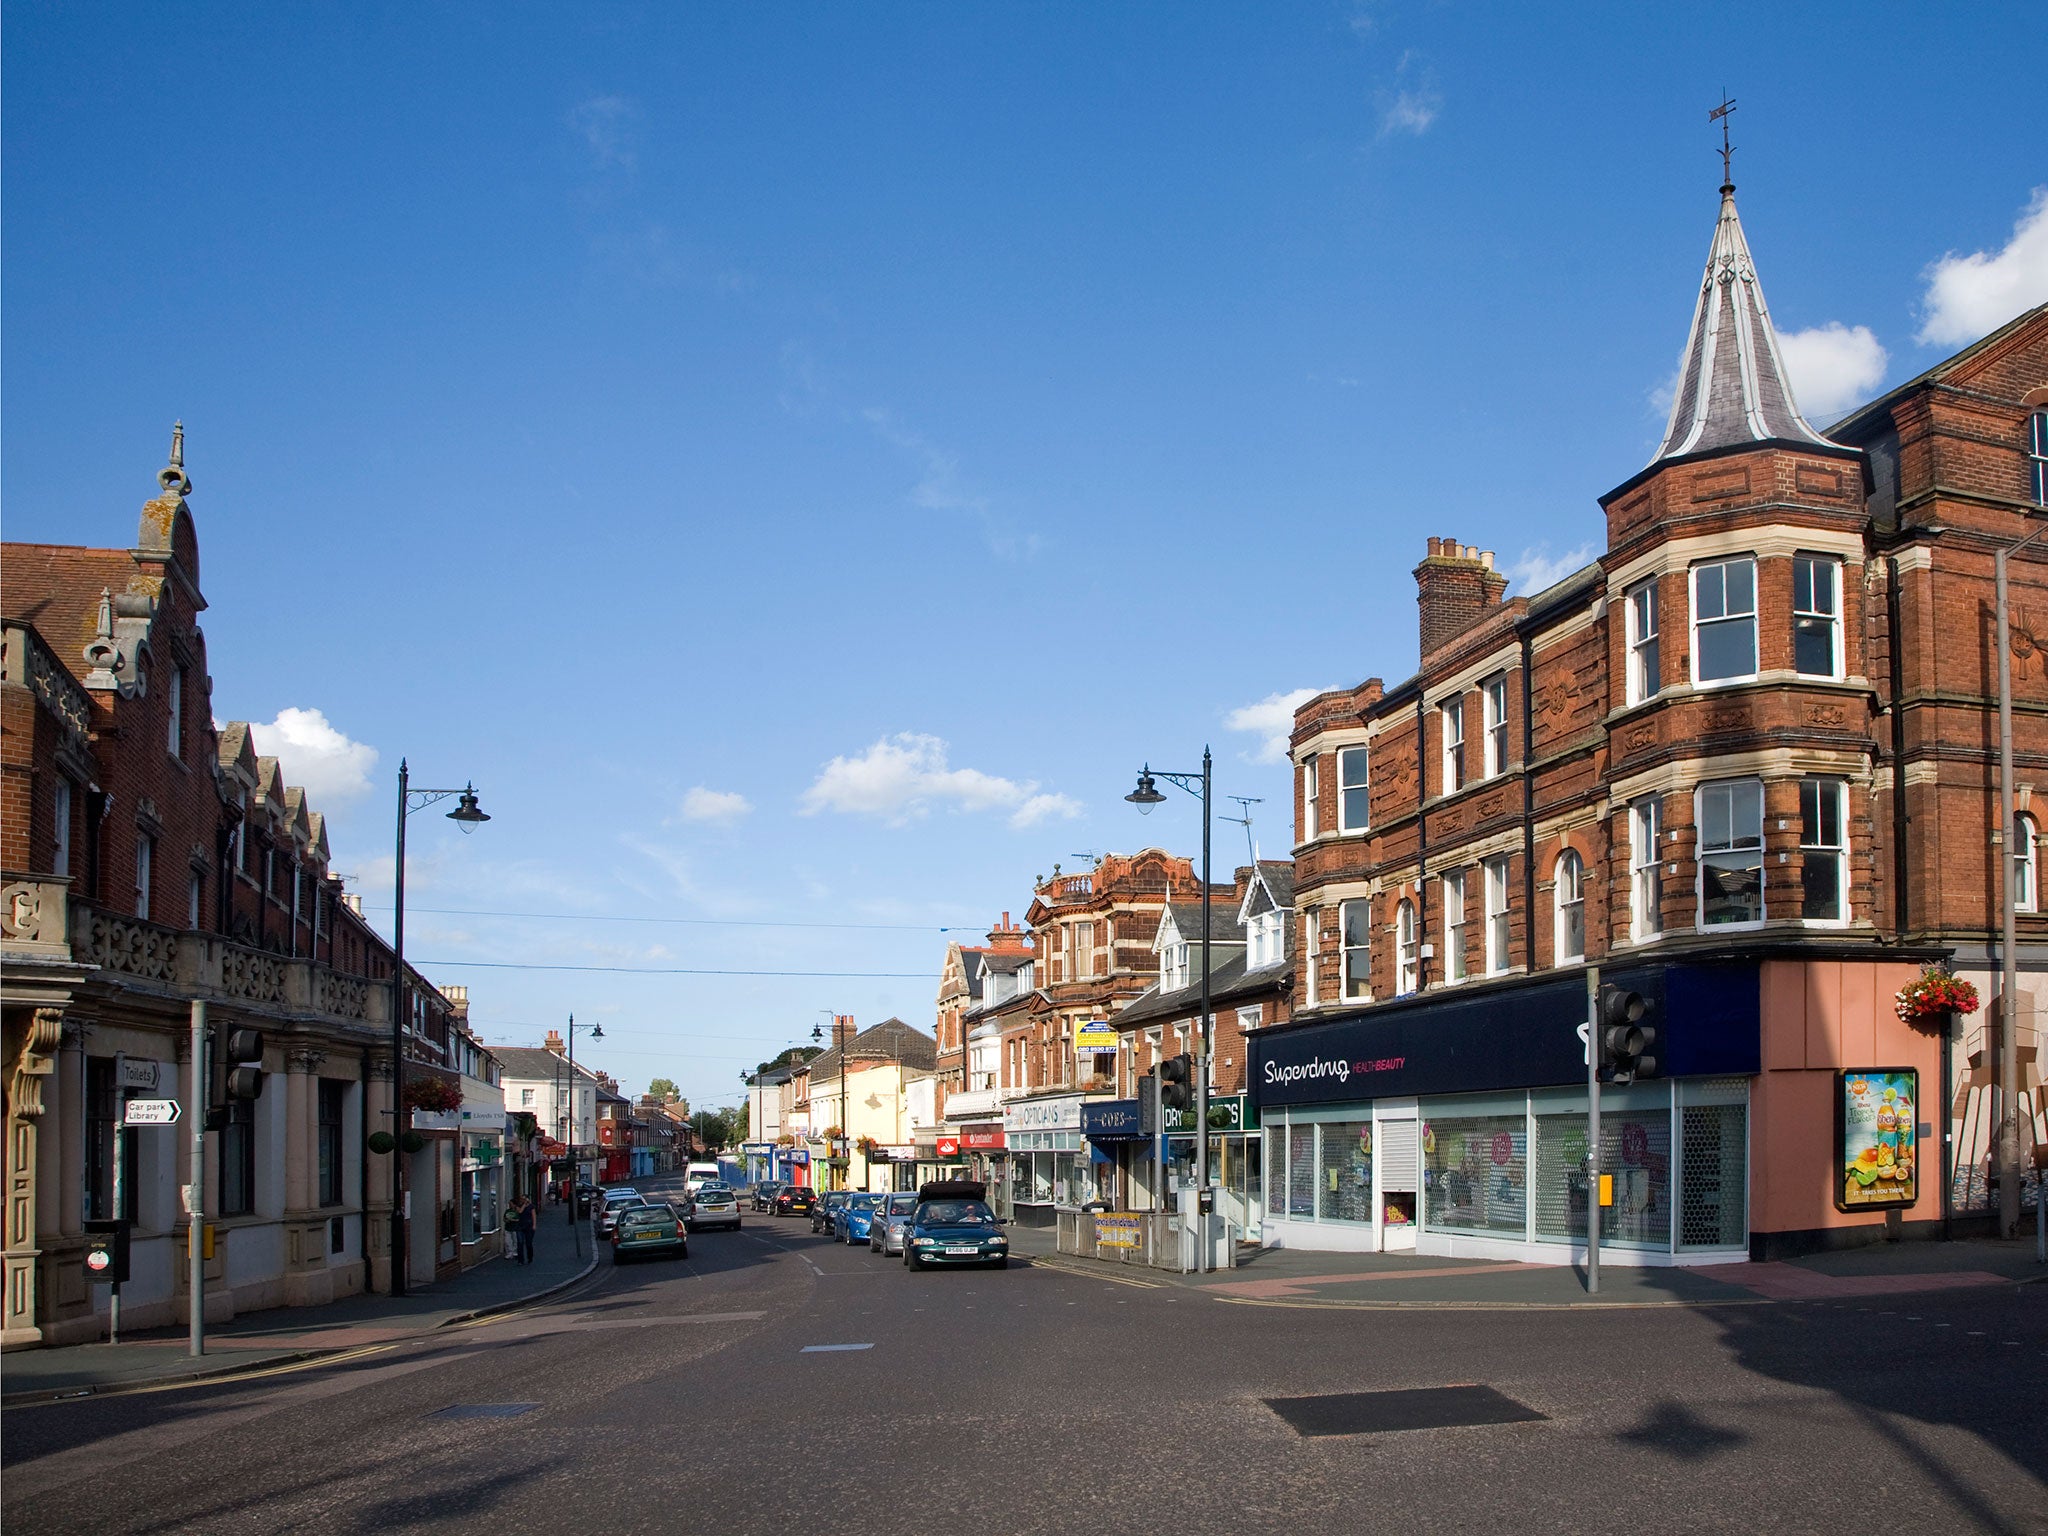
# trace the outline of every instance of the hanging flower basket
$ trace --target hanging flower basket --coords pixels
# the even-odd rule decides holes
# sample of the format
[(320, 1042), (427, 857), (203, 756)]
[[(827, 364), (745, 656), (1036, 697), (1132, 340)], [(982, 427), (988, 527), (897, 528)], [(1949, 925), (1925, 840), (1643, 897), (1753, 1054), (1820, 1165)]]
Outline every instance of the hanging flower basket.
[(1902, 1021), (1917, 1027), (1930, 1028), (1940, 1025), (1950, 1014), (1968, 1014), (1977, 1011), (1980, 999), (1975, 987), (1939, 963), (1924, 967), (1921, 976), (1900, 989), (1895, 999), (1895, 1011)]
[(396, 1145), (396, 1138), (388, 1131), (379, 1130), (371, 1133), (365, 1141), (370, 1152), (380, 1155), (389, 1154)]
[(855, 1145), (862, 1155), (866, 1158), (872, 1159), (878, 1149), (879, 1143), (871, 1136), (864, 1135), (857, 1139)]
[(420, 1076), (408, 1078), (405, 1084), (403, 1102), (408, 1109), (425, 1112), (444, 1113), (460, 1109), (464, 1098), (460, 1088), (437, 1077)]
[(417, 1130), (407, 1129), (400, 1135), (399, 1144), (406, 1153), (414, 1154), (425, 1148), (428, 1143), (425, 1135)]

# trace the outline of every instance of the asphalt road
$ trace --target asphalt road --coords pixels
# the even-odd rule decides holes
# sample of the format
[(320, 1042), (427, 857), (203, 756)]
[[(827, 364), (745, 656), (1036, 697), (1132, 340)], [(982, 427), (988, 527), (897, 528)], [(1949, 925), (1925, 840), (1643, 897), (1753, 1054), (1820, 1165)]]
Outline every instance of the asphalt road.
[[(811, 1236), (802, 1220), (749, 1216), (744, 1231), (693, 1236), (689, 1261), (602, 1268), (585, 1288), (543, 1308), (328, 1365), (231, 1383), (16, 1409), (0, 1425), (0, 1516), (11, 1531), (70, 1532), (693, 1532), (1306, 1533), (1310, 1532), (2048, 1531), (2048, 1285), (1846, 1303), (1581, 1311), (1350, 1310), (1228, 1303), (1175, 1287), (1149, 1288), (1042, 1266), (925, 1273)], [(1263, 1400), (1481, 1383), (1544, 1417), (1526, 1422), (1304, 1438)]]

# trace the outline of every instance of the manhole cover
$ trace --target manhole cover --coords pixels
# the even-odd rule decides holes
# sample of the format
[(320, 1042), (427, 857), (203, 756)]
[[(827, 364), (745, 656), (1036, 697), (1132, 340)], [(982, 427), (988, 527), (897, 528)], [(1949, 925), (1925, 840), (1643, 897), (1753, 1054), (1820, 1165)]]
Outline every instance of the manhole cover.
[(1331, 1436), (1538, 1421), (1547, 1417), (1485, 1385), (1463, 1385), (1431, 1388), (1264, 1399), (1267, 1405), (1303, 1437)]
[(452, 1405), (435, 1413), (433, 1417), (452, 1419), (483, 1418), (507, 1418), (521, 1415), (536, 1409), (540, 1404), (527, 1402), (500, 1404), (464, 1404)]

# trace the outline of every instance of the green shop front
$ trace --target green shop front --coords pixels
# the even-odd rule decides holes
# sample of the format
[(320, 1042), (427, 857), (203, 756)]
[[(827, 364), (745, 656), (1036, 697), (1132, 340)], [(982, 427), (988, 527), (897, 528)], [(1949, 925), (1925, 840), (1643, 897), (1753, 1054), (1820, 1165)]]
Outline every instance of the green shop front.
[[(1248, 1040), (1251, 1096), (1262, 1132), (1266, 1243), (1322, 1251), (1387, 1251), (1567, 1263), (1584, 1260), (1588, 1187), (1588, 1103), (1584, 977), (1574, 975), (1532, 984), (1404, 1000), (1332, 1020), (1265, 1030)], [(1602, 1256), (1642, 1264), (1699, 1264), (1747, 1259), (1750, 1084), (1760, 1067), (1757, 968), (1753, 965), (1676, 964), (1616, 971), (1610, 979), (1645, 995), (1660, 1032), (1667, 1074), (1645, 1081), (1602, 1088), (1601, 1167), (1612, 1176), (1611, 1200), (1602, 1214)]]

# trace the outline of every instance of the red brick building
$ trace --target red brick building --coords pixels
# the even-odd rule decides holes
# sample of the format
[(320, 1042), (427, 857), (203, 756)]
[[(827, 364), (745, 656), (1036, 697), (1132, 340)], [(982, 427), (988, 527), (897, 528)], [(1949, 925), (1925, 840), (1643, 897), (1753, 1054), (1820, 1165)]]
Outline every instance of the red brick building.
[[(423, 1281), (456, 1265), (459, 1194), (454, 1134), (423, 1136), (416, 1152), (365, 1156), (369, 1131), (392, 1127), (389, 1001), (392, 957), (330, 874), (323, 820), (236, 723), (215, 731), (202, 614), (206, 609), (180, 429), (130, 548), (5, 545), (5, 678), (0, 678), (1, 946), (7, 1100), (4, 1345), (91, 1339), (102, 1329), (108, 1291), (85, 1281), (83, 1221), (119, 1216), (132, 1222), (132, 1279), (123, 1291), (124, 1317), (136, 1327), (169, 1324), (187, 1315), (180, 1188), (192, 1182), (187, 1135), (117, 1130), (125, 1098), (185, 1096), (192, 1004), (205, 1003), (210, 1026), (260, 1030), (268, 1079), (256, 1100), (234, 1103), (206, 1145), (205, 1211), (219, 1232), (207, 1273), (209, 1314), (319, 1302), (389, 1283), (390, 1157), (405, 1154), (414, 1205), (410, 1274)], [(413, 972), (408, 1077), (461, 1086), (448, 1000)], [(114, 1201), (116, 1150), (123, 1163), (123, 1199)]]
[[(1271, 1233), (1286, 1244), (1565, 1258), (1584, 1246), (1587, 967), (1647, 998), (1665, 1056), (1661, 1076), (1608, 1092), (1601, 1162), (1621, 1190), (1605, 1227), (1618, 1257), (1649, 1263), (1705, 1262), (1869, 1240), (1884, 1233), (1887, 1211), (1844, 1192), (1835, 1109), (1867, 1069), (1914, 1070), (1917, 1094), (1881, 1186), (1910, 1232), (1983, 1205), (2000, 895), (1991, 561), (2038, 528), (2048, 466), (2048, 308), (2029, 313), (1822, 434), (1798, 413), (1732, 196), (1725, 187), (1666, 434), (1651, 462), (1600, 499), (1606, 530), (1598, 561), (1545, 591), (1508, 600), (1489, 553), (1433, 537), (1417, 570), (1421, 660), (1414, 677), (1316, 696), (1295, 716), (1298, 1015), (1252, 1041), (1253, 1085), (1265, 1127)], [(2013, 562), (2022, 997), (2017, 1013), (2027, 1071), (2037, 1043), (2032, 1004), (2048, 926), (2039, 909), (2032, 788), (2048, 769), (2048, 681), (2037, 655), (2048, 582), (2032, 551)], [(1974, 979), (1988, 1006), (1955, 1030), (1948, 1078), (1940, 1032), (1901, 1024), (1893, 996), (1929, 962), (1948, 958)]]

